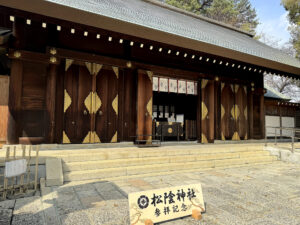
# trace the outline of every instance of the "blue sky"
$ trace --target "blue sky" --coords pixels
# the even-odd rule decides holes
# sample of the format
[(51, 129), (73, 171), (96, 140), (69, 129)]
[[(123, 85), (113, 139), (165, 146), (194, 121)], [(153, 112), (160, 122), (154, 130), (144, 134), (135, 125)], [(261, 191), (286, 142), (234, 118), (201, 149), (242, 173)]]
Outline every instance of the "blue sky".
[(278, 41), (278, 44), (281, 45), (289, 41), (290, 35), (288, 29), (289, 23), (287, 17), (287, 13), (283, 6), (280, 4), (281, 0), (250, 0), (251, 4), (256, 10), (260, 23), (257, 29), (258, 35), (261, 31), (266, 34), (267, 38)]

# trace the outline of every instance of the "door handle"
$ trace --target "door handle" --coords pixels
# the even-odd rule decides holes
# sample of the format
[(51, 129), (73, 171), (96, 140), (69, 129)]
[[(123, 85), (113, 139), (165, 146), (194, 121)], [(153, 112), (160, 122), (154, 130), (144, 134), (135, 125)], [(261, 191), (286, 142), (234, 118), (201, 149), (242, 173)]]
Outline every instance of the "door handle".
[(102, 117), (103, 113), (100, 109), (99, 114), (100, 117), (101, 115)]
[(75, 125), (75, 123), (76, 122), (72, 121), (72, 125)]

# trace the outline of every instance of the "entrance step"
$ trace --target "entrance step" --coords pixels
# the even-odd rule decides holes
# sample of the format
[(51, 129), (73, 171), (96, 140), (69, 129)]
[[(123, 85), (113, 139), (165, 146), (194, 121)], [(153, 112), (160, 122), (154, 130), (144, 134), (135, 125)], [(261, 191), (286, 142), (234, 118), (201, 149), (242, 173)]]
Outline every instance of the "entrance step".
[(204, 153), (202, 154), (180, 155), (181, 156), (173, 155), (161, 157), (150, 157), (132, 158), (109, 160), (97, 160), (89, 161), (63, 162), (63, 168), (65, 172), (73, 171), (88, 170), (111, 168), (125, 167), (132, 166), (140, 166), (156, 164), (178, 163), (185, 162), (197, 162), (211, 160), (237, 159), (241, 159), (249, 157), (255, 157), (256, 155), (263, 156), (269, 156), (269, 152), (265, 151), (257, 151), (253, 152), (242, 152), (230, 153), (232, 152), (224, 153), (212, 153), (208, 154)]
[(134, 147), (112, 148), (102, 148), (80, 149), (73, 150), (65, 148), (64, 150), (46, 150), (40, 151), (40, 156), (62, 158), (63, 173), (65, 182), (89, 180), (108, 180), (128, 178), (143, 176), (151, 176), (157, 174), (167, 174), (179, 172), (202, 171), (214, 168), (224, 168), (242, 166), (253, 164), (262, 164), (271, 163), (278, 159), (274, 156), (271, 156), (268, 151), (263, 150), (263, 144), (209, 144), (205, 145), (193, 145), (163, 146), (159, 148), (150, 148), (144, 149)]
[(66, 172), (64, 174), (64, 181), (68, 182), (71, 181), (75, 181), (95, 179), (104, 179), (115, 178), (128, 177), (136, 175), (151, 175), (151, 173), (171, 172), (183, 172), (191, 170), (195, 170), (199, 171), (204, 170), (211, 168), (227, 167), (236, 166), (244, 166), (249, 164), (264, 163), (271, 163), (278, 159), (273, 156), (266, 156), (264, 157), (255, 157), (240, 159), (209, 160), (203, 161), (192, 162), (184, 163), (174, 163), (156, 164), (139, 166), (135, 166), (112, 168), (85, 170)]

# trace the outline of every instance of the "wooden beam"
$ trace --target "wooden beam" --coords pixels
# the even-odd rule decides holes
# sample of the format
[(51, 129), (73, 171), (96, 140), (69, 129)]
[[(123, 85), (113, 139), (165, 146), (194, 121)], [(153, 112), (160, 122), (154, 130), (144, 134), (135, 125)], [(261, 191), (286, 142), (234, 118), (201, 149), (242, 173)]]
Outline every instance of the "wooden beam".
[(57, 65), (53, 64), (50, 64), (49, 66), (47, 80), (46, 99), (47, 120), (48, 122), (48, 130), (46, 140), (50, 143), (54, 143), (55, 129), (56, 122), (55, 120), (55, 116), (56, 96), (56, 90), (57, 70)]
[[(63, 49), (58, 48), (56, 57), (61, 58), (66, 58), (81, 61), (86, 61), (99, 63), (113, 66), (117, 66), (121, 68), (128, 68), (128, 64), (129, 60), (110, 57), (86, 53)], [(134, 69), (150, 70), (156, 74), (165, 75), (169, 77), (172, 76), (176, 76), (177, 78), (197, 80), (201, 77), (212, 78), (214, 77), (211, 75), (203, 74), (199, 72), (195, 72), (178, 69), (174, 69), (166, 67), (153, 65), (139, 62), (131, 61), (131, 68)]]
[(20, 132), (21, 112), (21, 104), (22, 90), (23, 66), (21, 61), (19, 60), (12, 60), (11, 69), (11, 73), (9, 89), (9, 110), (8, 125), (7, 138), (8, 144), (17, 144), (19, 141)]
[[(53, 55), (43, 53), (39, 53), (30, 51), (20, 50), (13, 49), (9, 49), (8, 57), (11, 59), (17, 59), (25, 61), (33, 62), (37, 62), (46, 64), (50, 64), (48, 63), (59, 65), (60, 63), (60, 59)], [(54, 60), (56, 61), (53, 61)]]

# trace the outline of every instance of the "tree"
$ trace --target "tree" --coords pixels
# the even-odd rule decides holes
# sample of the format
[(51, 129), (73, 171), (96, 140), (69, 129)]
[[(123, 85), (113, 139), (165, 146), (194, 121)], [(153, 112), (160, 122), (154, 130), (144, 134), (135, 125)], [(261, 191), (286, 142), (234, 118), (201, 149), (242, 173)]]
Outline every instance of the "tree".
[(289, 13), (289, 18), (291, 22), (300, 25), (300, 0), (281, 0), (281, 3)]
[(214, 0), (165, 0), (166, 3), (176, 7), (179, 8), (192, 12), (196, 14), (203, 14), (205, 13), (207, 8), (210, 7), (213, 1)]
[(165, 0), (166, 3), (174, 6), (194, 13), (203, 15), (208, 17), (231, 25), (246, 31), (249, 32), (255, 33), (255, 28), (257, 27), (258, 23), (256, 12), (254, 8), (253, 9), (249, 1), (250, 0)]
[(224, 22), (224, 23), (232, 25), (232, 26), (237, 25), (237, 22), (238, 12), (235, 7), (234, 2), (233, 0), (214, 0), (211, 6), (206, 11), (205, 15), (208, 17), (218, 21)]
[(259, 23), (258, 21), (256, 12), (255, 8), (252, 7), (249, 1), (250, 0), (234, 0), (236, 9), (238, 12), (237, 23), (234, 25), (241, 29), (249, 32), (254, 33), (256, 28)]
[[(292, 102), (300, 102), (300, 81), (287, 77), (279, 76), (271, 74), (265, 74), (264, 77), (264, 83), (275, 90), (289, 97), (290, 97)], [(264, 33), (262, 33), (258, 36), (260, 37), (260, 41), (270, 46), (279, 50), (292, 57), (295, 57), (295, 50), (293, 47), (292, 43), (288, 42), (282, 45), (279, 44), (281, 40), (274, 37), (268, 36)]]
[(296, 58), (300, 59), (300, 25), (291, 25), (289, 28), (291, 35), (291, 40), (293, 44), (294, 48), (296, 52)]
[(296, 57), (299, 58), (300, 58), (300, 0), (281, 0), (281, 3), (285, 8), (288, 12), (289, 20), (291, 22), (291, 26), (289, 28), (291, 35), (292, 42), (294, 47), (296, 51)]

